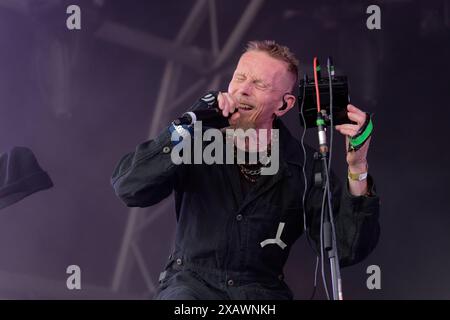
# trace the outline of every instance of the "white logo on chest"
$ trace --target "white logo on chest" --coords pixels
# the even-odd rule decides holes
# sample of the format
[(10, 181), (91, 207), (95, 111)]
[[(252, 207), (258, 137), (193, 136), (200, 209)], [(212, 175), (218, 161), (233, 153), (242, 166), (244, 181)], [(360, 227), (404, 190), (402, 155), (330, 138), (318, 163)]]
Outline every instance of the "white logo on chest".
[(276, 244), (282, 248), (280, 249), (284, 249), (287, 246), (280, 238), (284, 228), (285, 224), (284, 222), (280, 222), (278, 228), (276, 235), (276, 238), (272, 239), (267, 239), (263, 241), (260, 243), (261, 247), (263, 247), (269, 244)]

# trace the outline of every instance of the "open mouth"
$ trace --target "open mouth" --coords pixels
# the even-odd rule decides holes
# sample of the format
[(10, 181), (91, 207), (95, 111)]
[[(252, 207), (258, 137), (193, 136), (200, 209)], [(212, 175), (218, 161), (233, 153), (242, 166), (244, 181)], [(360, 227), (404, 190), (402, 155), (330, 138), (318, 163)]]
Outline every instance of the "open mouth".
[(239, 111), (249, 111), (253, 109), (254, 107), (250, 105), (244, 104), (239, 104), (238, 107)]

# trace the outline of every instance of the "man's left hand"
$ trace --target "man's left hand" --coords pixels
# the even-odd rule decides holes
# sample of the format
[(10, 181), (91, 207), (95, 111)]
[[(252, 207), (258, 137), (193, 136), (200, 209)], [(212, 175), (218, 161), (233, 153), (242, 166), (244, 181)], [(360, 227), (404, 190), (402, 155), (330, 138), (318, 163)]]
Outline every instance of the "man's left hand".
[(349, 137), (356, 135), (360, 128), (364, 125), (366, 118), (367, 114), (353, 105), (349, 104), (347, 107), (348, 113), (348, 118), (357, 124), (348, 124), (336, 125), (335, 127), (337, 131), (346, 136), (346, 141), (347, 155), (346, 159), (349, 166), (350, 171), (355, 173), (362, 172), (366, 171), (367, 161), (367, 155), (371, 137), (356, 151), (348, 152), (349, 142)]

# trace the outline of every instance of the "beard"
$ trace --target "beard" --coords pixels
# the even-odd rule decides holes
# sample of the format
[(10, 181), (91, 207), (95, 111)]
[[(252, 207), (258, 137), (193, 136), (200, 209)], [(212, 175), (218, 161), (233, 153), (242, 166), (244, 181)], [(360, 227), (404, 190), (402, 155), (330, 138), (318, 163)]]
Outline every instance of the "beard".
[(255, 119), (252, 118), (250, 114), (245, 114), (244, 116), (241, 112), (241, 116), (236, 120), (236, 123), (231, 126), (234, 129), (243, 129), (244, 131), (248, 129), (254, 129), (256, 128), (256, 124)]
[(266, 130), (268, 129), (263, 129), (264, 133), (260, 131), (257, 121), (259, 119), (260, 113), (256, 109), (251, 112), (242, 114), (230, 128), (236, 130), (234, 137), (234, 142), (236, 146), (240, 149), (245, 150), (249, 152), (254, 152), (263, 151), (267, 149), (270, 138), (260, 136), (261, 133), (264, 135), (271, 133)]

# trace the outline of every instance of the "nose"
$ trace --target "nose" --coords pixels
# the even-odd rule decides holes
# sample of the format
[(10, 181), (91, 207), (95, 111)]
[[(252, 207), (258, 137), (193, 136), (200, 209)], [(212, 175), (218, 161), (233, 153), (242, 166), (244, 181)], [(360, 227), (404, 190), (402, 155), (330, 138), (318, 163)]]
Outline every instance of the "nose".
[(252, 87), (251, 83), (248, 81), (247, 81), (240, 83), (237, 87), (236, 94), (242, 96), (249, 96), (251, 95)]

